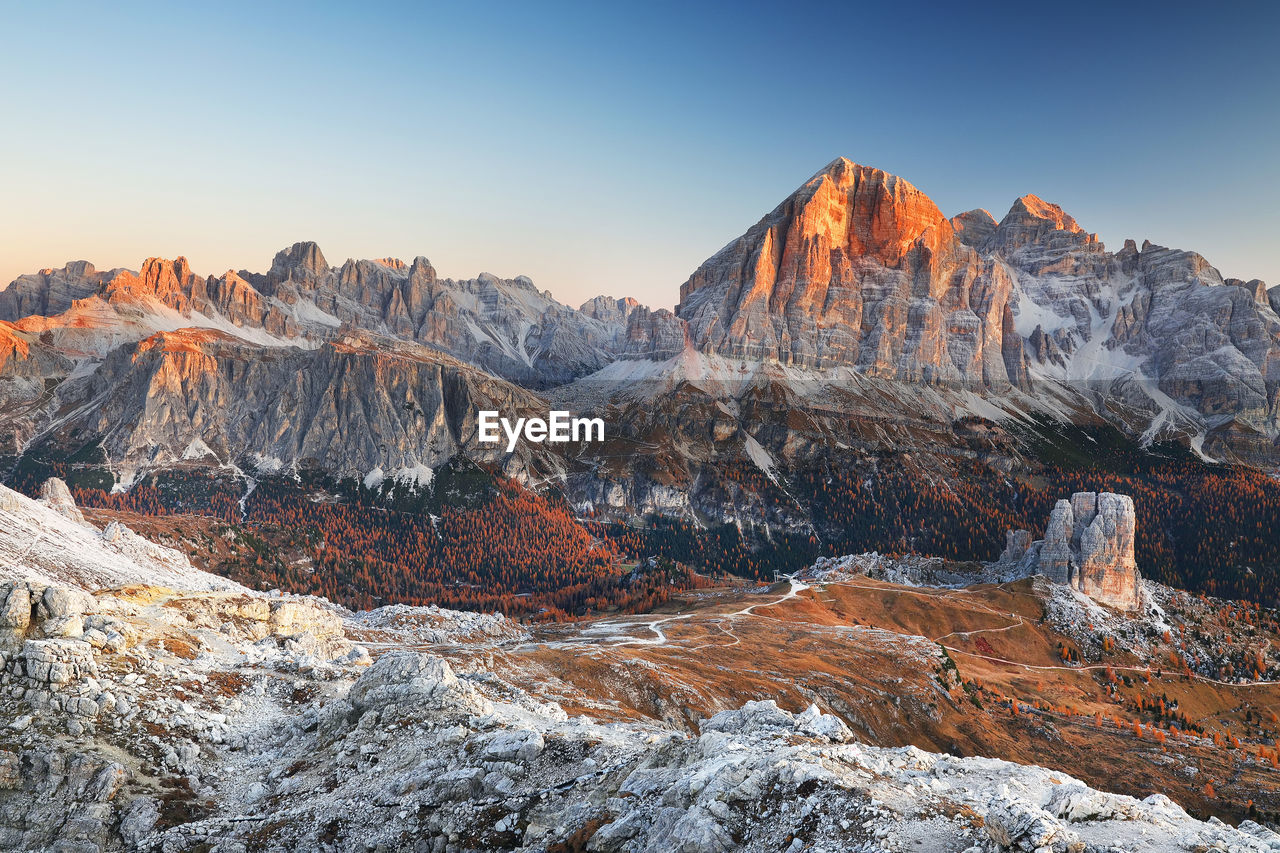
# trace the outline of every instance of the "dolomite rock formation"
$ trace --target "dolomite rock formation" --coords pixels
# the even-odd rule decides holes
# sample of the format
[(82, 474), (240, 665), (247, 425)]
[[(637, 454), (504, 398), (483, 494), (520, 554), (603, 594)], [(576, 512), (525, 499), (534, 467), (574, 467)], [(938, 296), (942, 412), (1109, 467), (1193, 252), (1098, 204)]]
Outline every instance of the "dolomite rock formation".
[(92, 295), (110, 274), (97, 271), (92, 264), (86, 261), (68, 262), (62, 269), (44, 269), (37, 273), (21, 276), (0, 293), (0, 321), (15, 321), (23, 317), (34, 315), (52, 316), (67, 310), (77, 300)]
[(988, 385), (1022, 384), (1025, 374), (1022, 345), (1013, 328), (1010, 302), (1013, 282), (1005, 268), (984, 257), (962, 237), (975, 227), (972, 214), (958, 222), (947, 219), (928, 197), (902, 178), (840, 158), (823, 170), (744, 235), (703, 264), (682, 287), (678, 315), (688, 323), (693, 344), (706, 351), (740, 358), (774, 360), (803, 367), (855, 366), (869, 375), (915, 381), (960, 381)]
[[(575, 506), (607, 506), (617, 515), (702, 513), (726, 523), (739, 521), (735, 502), (699, 495), (699, 466), (720, 464), (724, 445), (767, 472), (851, 443), (900, 452), (918, 436), (964, 444), (956, 419), (1026, 413), (1064, 421), (1101, 416), (1145, 443), (1178, 438), (1205, 455), (1273, 468), (1280, 451), (1280, 291), (1258, 280), (1226, 280), (1198, 254), (1130, 241), (1112, 252), (1060, 207), (1031, 194), (1018, 198), (1001, 219), (976, 209), (948, 218), (925, 194), (899, 177), (840, 158), (813, 177), (746, 233), (706, 261), (682, 286), (676, 313), (604, 296), (570, 308), (521, 278), (442, 279), (427, 258), (329, 261), (314, 242), (299, 242), (277, 254), (267, 271), (198, 275), (185, 259), (147, 259), (138, 270), (99, 271), (83, 261), (21, 277), (0, 292), (0, 457), (68, 454), (92, 448), (120, 481), (167, 466), (235, 466), (267, 472), (306, 465), (336, 476), (428, 478), (436, 466), (458, 452), (531, 483), (565, 479)], [(622, 397), (634, 407), (609, 421), (637, 440), (642, 426), (660, 452), (603, 463), (561, 457), (545, 447), (508, 458), (465, 444), (475, 408), (589, 410)], [(770, 382), (800, 416), (746, 441), (727, 442), (749, 418), (739, 399), (703, 431), (698, 395), (739, 396)], [(776, 529), (807, 523), (787, 510), (751, 511)], [(819, 422), (832, 405), (872, 417)], [(883, 416), (900, 429), (872, 432), (860, 426)], [(649, 401), (686, 383), (689, 395)]]
[(126, 470), (140, 470), (188, 461), (234, 461), (270, 474), (300, 466), (317, 466), (337, 475), (362, 479), (374, 471), (426, 485), (434, 469), (467, 447), (476, 459), (505, 460), (523, 471), (534, 448), (524, 446), (509, 460), (501, 446), (475, 443), (477, 412), (484, 409), (523, 414), (546, 412), (545, 404), (527, 391), (429, 348), (351, 333), (311, 349), (286, 349), (264, 358), (257, 347), (220, 332), (189, 330), (160, 334), (113, 354), (83, 390), (85, 400), (102, 399), (86, 412), (88, 429), (104, 437), (103, 449)]
[(486, 272), (471, 280), (441, 279), (426, 257), (415, 258), (411, 265), (397, 259), (349, 260), (338, 268), (330, 267), (316, 243), (304, 242), (278, 253), (268, 274), (248, 276), (260, 293), (284, 305), (303, 306), (323, 323), (347, 325), (424, 343), (509, 379), (534, 387), (558, 384), (597, 369), (612, 361), (623, 339), (628, 315), (641, 306), (634, 300), (599, 298), (576, 310), (557, 302), (548, 291), (539, 291), (526, 276), (503, 280)]
[(1200, 433), (1205, 453), (1251, 460), (1274, 458), (1280, 423), (1280, 290), (1255, 281), (1226, 280), (1199, 254), (1129, 241), (1113, 253), (1060, 207), (1031, 194), (1018, 198), (1000, 222), (981, 209), (946, 218), (926, 196), (901, 178), (839, 158), (821, 171), (747, 232), (704, 263), (683, 285), (677, 315), (687, 323), (691, 345), (708, 354), (810, 368), (850, 367), (865, 376), (942, 385), (960, 383), (998, 401), (1007, 386), (1038, 388), (1061, 383), (1085, 395), (1104, 418), (1110, 401), (1122, 403), (1144, 441)]
[(1009, 531), (1006, 548), (1001, 557), (1001, 563), (1015, 563), (1029, 574), (1038, 573), (1056, 583), (1069, 585), (1097, 601), (1122, 610), (1135, 610), (1139, 605), (1139, 576), (1134, 555), (1136, 520), (1132, 497), (1113, 493), (1078, 492), (1069, 500), (1059, 500), (1050, 514), (1044, 539), (1032, 542), (1027, 531)]
[(85, 518), (77, 506), (66, 483), (62, 479), (54, 477), (47, 480), (42, 484), (40, 496), (42, 502), (64, 517), (78, 524), (87, 525)]
[(62, 685), (98, 675), (91, 647), (88, 643), (73, 639), (26, 640), (19, 656), (14, 660), (13, 671), (15, 675), (43, 685)]
[[(49, 386), (65, 377), (75, 367), (72, 360), (41, 343), (38, 335), (20, 330), (4, 322), (0, 322), (0, 422), (7, 420), (3, 414), (21, 412), (44, 399)], [(31, 427), (14, 424), (10, 430), (0, 430), (0, 454), (14, 453), (30, 435)]]
[(653, 349), (648, 342), (628, 344), (632, 314), (642, 313), (636, 328), (647, 326), (649, 311), (633, 299), (595, 298), (577, 310), (556, 301), (548, 291), (539, 291), (527, 277), (502, 279), (487, 273), (463, 280), (441, 279), (425, 256), (408, 264), (398, 259), (350, 260), (331, 267), (315, 242), (299, 242), (277, 254), (267, 274), (244, 271), (205, 276), (195, 273), (186, 258), (148, 258), (137, 273), (129, 270), (97, 271), (85, 261), (19, 278), (0, 293), (0, 320), (19, 323), (24, 331), (47, 335), (61, 348), (103, 356), (118, 345), (187, 326), (232, 332), (261, 346), (310, 345), (357, 329), (424, 344), (532, 388), (560, 384), (603, 367), (628, 348), (648, 355)]

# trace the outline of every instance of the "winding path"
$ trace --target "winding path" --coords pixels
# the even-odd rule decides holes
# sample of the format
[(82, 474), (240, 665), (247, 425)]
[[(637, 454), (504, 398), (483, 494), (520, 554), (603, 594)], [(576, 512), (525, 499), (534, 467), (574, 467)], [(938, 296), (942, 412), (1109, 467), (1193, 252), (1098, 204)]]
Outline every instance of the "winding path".
[[(967, 638), (982, 634), (1006, 632), (1027, 625), (1025, 619), (1017, 613), (995, 609), (979, 601), (965, 600), (966, 606), (1009, 620), (1009, 624), (997, 627), (954, 631), (929, 639), (949, 653), (1032, 671), (1086, 672), (1110, 668), (1114, 671), (1149, 674), (1152, 668), (1147, 666), (1130, 666), (1104, 663), (1076, 666), (1030, 664), (947, 645), (942, 641), (957, 636)], [(787, 593), (775, 599), (757, 602), (735, 611), (719, 615), (713, 620), (722, 634), (733, 639), (730, 643), (709, 642), (687, 648), (689, 652), (708, 648), (727, 648), (741, 644), (741, 640), (729, 625), (734, 618), (754, 616), (756, 608), (776, 606), (796, 597), (801, 593), (814, 587), (789, 575)], [(980, 593), (969, 589), (924, 590), (832, 580), (817, 582), (822, 586), (842, 586), (861, 590), (903, 595), (913, 595), (953, 602), (969, 598)], [(573, 645), (611, 648), (621, 646), (663, 646), (671, 643), (662, 627), (670, 623), (691, 618), (696, 614), (687, 613), (659, 618), (632, 627), (647, 627), (655, 636), (647, 638), (632, 637), (602, 642), (574, 642)], [(1280, 681), (1227, 682), (1190, 672), (1189, 677), (1201, 682), (1229, 688), (1248, 688), (1280, 685)], [(1016, 590), (1009, 590), (1005, 583), (992, 586), (1013, 594), (1027, 594)], [(596, 623), (602, 627), (625, 627), (612, 623)], [(1185, 677), (1189, 674), (1178, 672), (1178, 676)]]
[[(661, 626), (670, 622), (689, 618), (694, 614), (684, 614), (657, 619), (644, 624), (656, 635), (652, 638), (633, 638), (607, 643), (612, 647), (628, 645), (667, 645), (669, 641)], [(722, 619), (730, 619), (740, 616), (754, 616), (753, 610), (758, 607), (776, 605), (796, 597), (800, 592), (809, 589), (809, 585), (797, 580), (793, 577), (788, 577), (789, 591), (778, 599), (767, 602), (758, 602), (723, 616)], [(705, 644), (689, 648), (691, 651), (713, 646), (726, 648), (740, 643), (740, 639), (730, 629), (726, 629), (722, 621), (718, 621), (718, 626), (723, 633), (733, 637), (734, 642), (726, 644)]]
[[(1008, 631), (1026, 624), (1024, 619), (1017, 613), (1000, 611), (977, 602), (966, 602), (971, 606), (1006, 619), (1014, 620), (1011, 624), (996, 628), (978, 629), (970, 631), (955, 631), (931, 639), (950, 653), (1035, 671), (1059, 671), (1080, 672), (1102, 670), (1110, 668), (1114, 671), (1126, 671), (1147, 674), (1153, 669), (1148, 666), (1130, 666), (1111, 664), (1095, 664), (1079, 666), (1028, 664), (999, 657), (960, 649), (944, 644), (942, 640), (954, 636), (968, 637), (980, 634)], [(863, 590), (920, 595), (937, 599), (955, 600), (959, 594), (974, 595), (970, 590), (952, 590), (945, 593), (935, 594), (909, 589), (894, 589), (882, 586), (865, 585), (844, 581), (829, 581), (823, 585), (842, 586)], [(1280, 685), (1280, 681), (1228, 682), (1193, 673), (1176, 673), (1205, 683), (1234, 688), (1260, 687)], [(1004, 588), (1005, 584), (999, 584), (994, 588)]]

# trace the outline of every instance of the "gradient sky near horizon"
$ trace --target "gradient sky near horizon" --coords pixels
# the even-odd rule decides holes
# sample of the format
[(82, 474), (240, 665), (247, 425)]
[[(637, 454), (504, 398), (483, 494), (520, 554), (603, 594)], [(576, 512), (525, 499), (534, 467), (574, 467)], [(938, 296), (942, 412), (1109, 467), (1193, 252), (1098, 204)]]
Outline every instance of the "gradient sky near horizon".
[(0, 3), (0, 282), (75, 258), (136, 269), (144, 257), (186, 255), (199, 273), (267, 268), (275, 251), (302, 238), (317, 240), (332, 264), (349, 257), (428, 256), (442, 276), (526, 275), (570, 305), (602, 292), (671, 307), (689, 273), (837, 155), (900, 174), (929, 194), (947, 214), (984, 206), (999, 218), (1017, 196), (1031, 191), (1062, 206), (1114, 249), (1127, 237), (1198, 250), (1227, 275), (1280, 283), (1280, 54), (1277, 4), (1075, 3), (1037, 9), (1028, 3), (254, 3), (174, 4)]

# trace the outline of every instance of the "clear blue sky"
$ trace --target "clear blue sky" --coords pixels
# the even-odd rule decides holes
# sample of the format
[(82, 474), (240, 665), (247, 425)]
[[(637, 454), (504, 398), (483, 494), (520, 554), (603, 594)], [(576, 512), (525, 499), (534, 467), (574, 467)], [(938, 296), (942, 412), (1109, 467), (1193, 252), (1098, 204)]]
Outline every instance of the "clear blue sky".
[(200, 273), (266, 268), (276, 250), (299, 239), (317, 239), (329, 258), (427, 255), (446, 276), (526, 274), (568, 303), (602, 292), (669, 306), (689, 272), (838, 154), (900, 174), (932, 196), (946, 214), (986, 206), (998, 217), (1026, 191), (1056, 201), (1113, 247), (1127, 236), (1200, 251), (1227, 275), (1280, 281), (1280, 50), (1280, 7), (1275, 4), (1069, 3), (1038, 11), (1030, 3), (722, 4), (659, 3), (65, 4), (0, 2), (0, 280), (75, 258), (135, 269), (145, 255), (186, 255)]

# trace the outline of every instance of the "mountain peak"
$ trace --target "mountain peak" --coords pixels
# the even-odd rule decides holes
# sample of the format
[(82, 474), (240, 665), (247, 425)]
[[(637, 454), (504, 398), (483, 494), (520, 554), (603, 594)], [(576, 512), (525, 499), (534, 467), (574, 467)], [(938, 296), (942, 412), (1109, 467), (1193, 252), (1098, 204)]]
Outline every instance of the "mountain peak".
[(190, 295), (190, 289), (195, 277), (186, 258), (181, 256), (172, 260), (156, 257), (146, 258), (138, 274), (123, 270), (112, 277), (106, 284), (104, 294), (109, 301), (116, 302), (152, 297), (173, 305)]
[(1087, 233), (1077, 222), (1058, 205), (1046, 201), (1034, 194), (1027, 194), (1015, 200), (1010, 209), (985, 243), (985, 248), (1009, 253), (1018, 251), (1030, 246), (1043, 248), (1053, 246), (1057, 247), (1091, 245), (1096, 244), (1095, 248), (1102, 250), (1095, 234)]
[(918, 195), (925, 198), (923, 193), (906, 179), (878, 168), (857, 163), (844, 156), (836, 158), (812, 177), (806, 186), (825, 177), (833, 180), (838, 187), (845, 187), (857, 184), (865, 184), (873, 186), (884, 186), (890, 195)]
[(1059, 205), (1048, 202), (1033, 194), (1028, 194), (1016, 199), (1004, 221), (1009, 221), (1012, 216), (1024, 221), (1028, 218), (1042, 220), (1053, 223), (1054, 229), (1076, 233), (1083, 233), (1083, 229), (1078, 224), (1075, 219), (1064, 211)]
[(90, 276), (96, 272), (96, 268), (91, 262), (83, 260), (76, 261), (68, 261), (61, 270), (49, 269), (40, 270), (42, 275), (52, 275), (60, 272), (68, 276), (82, 278)]
[(143, 280), (153, 280), (171, 274), (181, 279), (188, 277), (191, 273), (189, 262), (184, 256), (179, 256), (172, 260), (156, 257), (152, 257), (145, 260), (139, 275)]
[(310, 280), (329, 271), (330, 268), (318, 245), (313, 240), (294, 243), (291, 247), (282, 250), (275, 255), (268, 277), (274, 282), (283, 281), (292, 278), (304, 280)]
[[(835, 177), (848, 173), (862, 170), (866, 170), (870, 167), (865, 167), (843, 156), (838, 156), (812, 177), (816, 178), (824, 175)], [(878, 171), (873, 169), (870, 171)]]
[(436, 271), (427, 258), (423, 256), (416, 256), (410, 267), (410, 279), (415, 282), (422, 283), (431, 283), (436, 281), (437, 277)]
[[(708, 260), (682, 286), (678, 316), (689, 323), (691, 339), (700, 349), (733, 357), (765, 355), (784, 363), (808, 366), (854, 364), (875, 359), (875, 347), (864, 348), (860, 340), (864, 308), (862, 292), (868, 269), (882, 268), (885, 281), (926, 281), (933, 273), (932, 258), (947, 252), (955, 240), (953, 228), (929, 197), (901, 177), (838, 157), (737, 240)], [(843, 330), (840, 335), (815, 336), (816, 328)], [(900, 330), (906, 326), (895, 315), (884, 321)], [(886, 343), (880, 350), (889, 354), (894, 348)], [(868, 326), (882, 322), (869, 316)], [(882, 368), (890, 374), (896, 367), (887, 365)]]
[(977, 247), (986, 241), (997, 227), (997, 222), (988, 210), (981, 208), (976, 208), (959, 214), (951, 219), (951, 224), (960, 240), (967, 245)]

